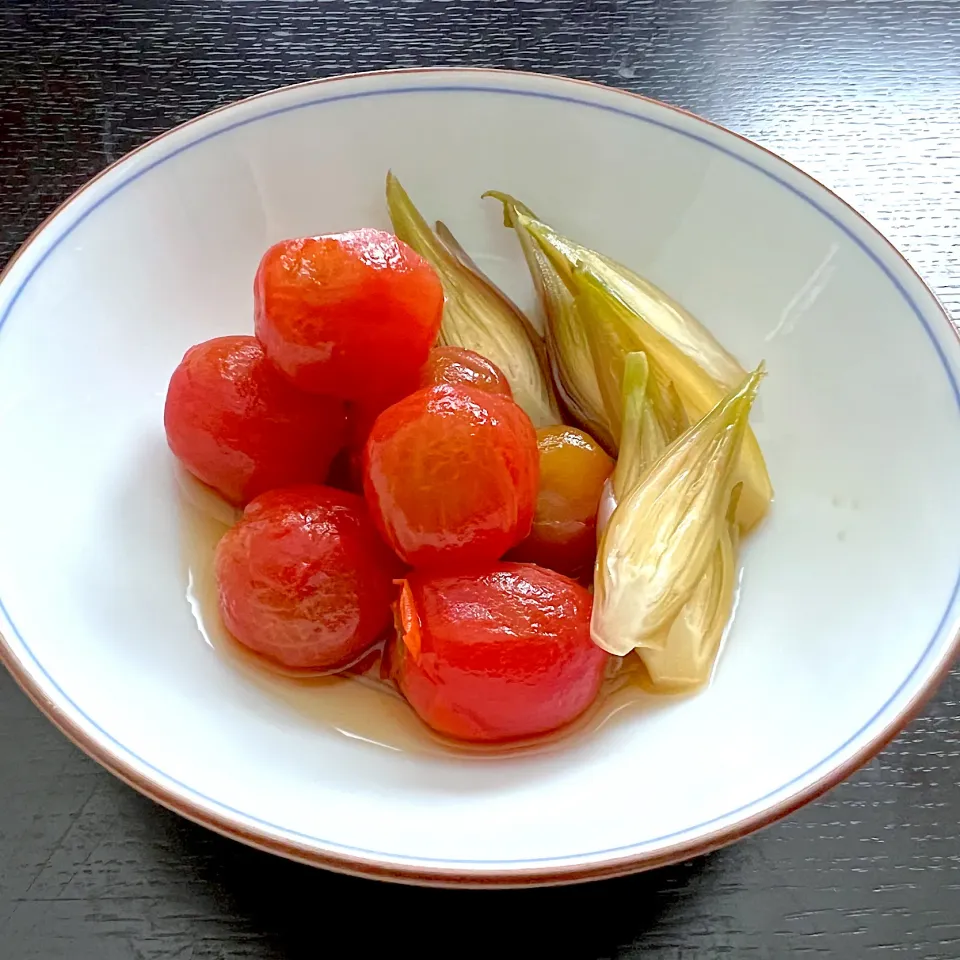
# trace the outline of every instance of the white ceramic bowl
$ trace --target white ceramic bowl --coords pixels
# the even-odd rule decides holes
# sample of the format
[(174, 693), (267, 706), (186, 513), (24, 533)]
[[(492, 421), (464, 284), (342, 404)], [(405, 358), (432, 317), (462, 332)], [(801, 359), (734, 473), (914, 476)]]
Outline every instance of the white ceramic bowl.
[[(175, 129), (110, 167), (56, 212), (10, 264), (0, 284), (0, 627), (6, 664), (43, 711), (80, 746), (136, 788), (194, 820), (264, 848), (335, 869), (425, 882), (490, 884), (562, 881), (628, 872), (704, 852), (770, 822), (828, 788), (882, 747), (948, 667), (957, 634), (960, 557), (960, 351), (949, 321), (928, 289), (880, 235), (826, 189), (768, 152), (695, 116), (614, 90), (555, 78), (484, 71), (412, 71), (345, 78), (283, 89), (236, 104)], [(478, 260), (525, 306), (534, 299), (515, 241), (481, 191), (494, 187), (516, 194), (561, 230), (645, 273), (703, 319), (747, 365), (766, 358), (769, 374), (754, 421), (778, 495), (770, 519), (748, 545), (740, 611), (712, 687), (692, 699), (638, 698), (538, 751), (496, 756), (445, 751), (426, 735), (404, 705), (350, 681), (311, 687), (265, 675), (222, 648), (213, 625), (205, 643), (190, 608), (208, 587), (210, 535), (182, 503), (160, 421), (166, 382), (187, 347), (211, 336), (251, 330), (251, 279), (262, 250), (282, 237), (388, 224), (381, 190), (391, 166), (427, 215), (444, 219)]]

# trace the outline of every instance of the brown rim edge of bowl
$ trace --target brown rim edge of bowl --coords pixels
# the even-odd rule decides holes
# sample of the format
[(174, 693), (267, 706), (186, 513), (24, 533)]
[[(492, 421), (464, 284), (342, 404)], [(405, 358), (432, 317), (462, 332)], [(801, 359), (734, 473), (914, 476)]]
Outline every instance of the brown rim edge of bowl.
[[(304, 845), (275, 839), (248, 829), (233, 818), (211, 814), (195, 803), (183, 800), (161, 784), (145, 776), (101, 746), (51, 700), (46, 697), (0, 633), (0, 659), (30, 700), (71, 742), (129, 786), (173, 812), (229, 838), (302, 863), (360, 877), (389, 880), (418, 885), (487, 888), (569, 884), (620, 876), (665, 866), (707, 854), (770, 825), (824, 794), (880, 752), (917, 714), (949, 672), (960, 647), (960, 632), (956, 633), (939, 666), (897, 715), (854, 755), (814, 783), (757, 814), (691, 842), (672, 845), (658, 851), (629, 855), (596, 865), (516, 869), (486, 873), (398, 865), (363, 858), (316, 851)], [(437, 73), (500, 75), (551, 80), (632, 97), (706, 124), (746, 143), (787, 166), (823, 190), (872, 230), (932, 298), (951, 332), (960, 342), (960, 336), (943, 304), (897, 248), (857, 210), (815, 178), (767, 148), (723, 126), (681, 108), (633, 92), (573, 78), (520, 71), (467, 67), (436, 67), (373, 71), (316, 79), (269, 90), (218, 107), (155, 136), (104, 168), (56, 207), (27, 238), (0, 272), (0, 282), (56, 216), (77, 198), (121, 163), (174, 133), (217, 113), (278, 93), (350, 79)]]

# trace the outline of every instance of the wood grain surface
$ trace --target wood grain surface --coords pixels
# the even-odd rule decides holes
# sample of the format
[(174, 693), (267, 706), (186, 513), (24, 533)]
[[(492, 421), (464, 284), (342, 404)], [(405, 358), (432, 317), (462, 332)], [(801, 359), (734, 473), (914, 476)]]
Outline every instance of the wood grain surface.
[[(807, 170), (865, 213), (913, 262), (956, 318), (960, 316), (960, 3), (899, 0), (528, 0), (468, 2), (417, 0), (117, 2), (0, 0), (0, 264), (59, 202), (103, 166), (158, 132), (217, 105), (285, 83), (350, 71), (417, 65), (484, 65), (553, 72), (623, 86), (691, 109), (761, 142)], [(187, 823), (132, 792), (77, 751), (30, 705), (6, 674), (0, 675), (0, 958), (7, 960), (282, 960), (326, 956), (508, 957), (633, 958), (903, 957), (960, 959), (960, 675), (955, 671), (917, 721), (883, 754), (830, 795), (762, 833), (705, 859), (649, 874), (573, 888), (490, 893), (419, 890), (339, 877), (260, 854)]]

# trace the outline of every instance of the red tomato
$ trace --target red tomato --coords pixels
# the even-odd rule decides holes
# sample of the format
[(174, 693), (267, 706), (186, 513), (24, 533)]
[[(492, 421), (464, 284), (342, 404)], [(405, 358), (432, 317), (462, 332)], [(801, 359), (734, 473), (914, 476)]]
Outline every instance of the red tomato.
[(333, 236), (286, 240), (271, 247), (262, 258), (254, 284), (256, 332), (271, 360), (294, 384), (304, 390), (354, 400), (380, 395), (391, 402), (416, 389), (419, 373), (436, 338), (442, 317), (444, 289), (431, 265), (395, 236), (380, 230), (364, 229)]
[(597, 512), (604, 484), (613, 470), (614, 462), (588, 434), (574, 428), (560, 425), (541, 428), (537, 432), (540, 461), (540, 478), (536, 510), (530, 535), (512, 552), (511, 558), (541, 564), (578, 579), (592, 571), (597, 551)]
[(452, 385), (460, 385), (503, 395), (512, 399), (512, 391), (506, 378), (496, 365), (478, 353), (463, 348), (451, 346), (441, 346), (432, 349), (420, 374), (420, 387), (428, 387), (446, 383)]
[(364, 464), (364, 492), (373, 517), (387, 541), (404, 561), (414, 566), (442, 566), (447, 569), (494, 561), (528, 534), (535, 504), (538, 470), (536, 435), (528, 417), (514, 402), (504, 397), (461, 387), (442, 385), (419, 391), (387, 409), (376, 420), (366, 446)]
[(235, 504), (242, 504), (266, 490), (295, 483), (324, 481), (334, 455), (345, 442), (345, 409), (341, 401), (305, 394), (293, 388), (267, 361), (262, 345), (251, 336), (227, 336), (207, 341), (190, 349), (172, 375), (166, 397), (164, 421), (169, 447), (190, 472)]
[(562, 575), (530, 564), (504, 563), (470, 576), (435, 576), (417, 571), (409, 575), (402, 589), (398, 613), (401, 633), (392, 652), (393, 673), (401, 691), (425, 723), (446, 736), (473, 741), (497, 741), (527, 737), (551, 731), (575, 719), (595, 700), (602, 682), (609, 656), (592, 642), (589, 628), (592, 598), (587, 590)]
[(347, 409), (347, 443), (337, 456), (331, 469), (330, 484), (345, 490), (361, 494), (363, 489), (363, 455), (365, 446), (374, 422), (387, 405), (377, 404), (349, 403)]
[(271, 491), (249, 503), (241, 520), (223, 536), (216, 549), (215, 565), (221, 615), (228, 630), (240, 643), (286, 668), (325, 671), (346, 667), (363, 655), (377, 640), (391, 621), (391, 602), (396, 593), (393, 580), (401, 567), (380, 540), (359, 496), (327, 487), (303, 486)]

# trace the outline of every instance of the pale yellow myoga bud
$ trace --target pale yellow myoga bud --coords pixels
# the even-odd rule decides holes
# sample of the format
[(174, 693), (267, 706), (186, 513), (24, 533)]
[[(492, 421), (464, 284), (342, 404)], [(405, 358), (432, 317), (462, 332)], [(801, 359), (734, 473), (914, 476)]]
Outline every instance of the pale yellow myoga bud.
[(729, 534), (728, 510), (735, 474), (750, 411), (763, 371), (759, 367), (736, 392), (725, 399), (663, 452), (616, 507), (600, 540), (595, 576), (595, 596), (591, 628), (594, 641), (608, 652), (622, 656), (637, 648), (664, 649), (666, 631), (690, 599), (714, 557), (723, 537)]
[[(608, 258), (562, 237), (541, 221), (520, 214), (519, 223), (532, 236), (579, 300), (589, 285), (595, 290), (591, 302), (602, 310), (615, 314), (620, 329), (616, 332), (626, 351), (643, 351), (678, 398), (690, 420), (702, 419), (745, 375), (739, 364), (694, 317), (647, 281)], [(736, 518), (743, 531), (751, 530), (766, 514), (774, 493), (758, 441), (748, 426), (736, 478), (744, 484)], [(595, 366), (602, 393), (605, 374), (612, 368)], [(612, 343), (609, 326), (603, 331), (608, 343)], [(609, 410), (609, 389), (604, 396)], [(622, 364), (622, 355), (612, 361)], [(618, 417), (612, 419), (616, 429)]]
[(480, 271), (465, 255), (445, 227), (442, 240), (428, 225), (394, 175), (387, 176), (386, 197), (393, 228), (397, 236), (430, 262), (439, 275), (445, 294), (445, 305), (439, 343), (471, 350), (487, 358), (501, 370), (509, 382), (514, 399), (529, 416), (535, 427), (547, 426), (561, 422), (548, 375), (539, 335), (524, 315)]

